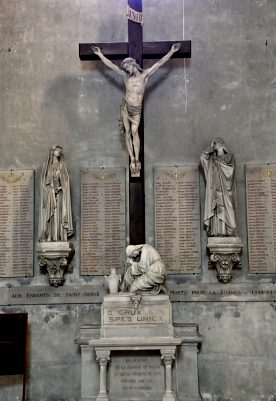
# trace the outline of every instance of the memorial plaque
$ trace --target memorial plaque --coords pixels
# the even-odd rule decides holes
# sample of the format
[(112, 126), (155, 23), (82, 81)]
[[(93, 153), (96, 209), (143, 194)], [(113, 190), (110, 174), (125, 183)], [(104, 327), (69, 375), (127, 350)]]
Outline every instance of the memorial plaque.
[(251, 273), (276, 273), (276, 164), (271, 165), (265, 164), (246, 165), (247, 211), (248, 237), (249, 259), (249, 268)]
[(132, 324), (136, 325), (147, 324), (171, 324), (171, 312), (170, 305), (147, 305), (136, 309), (132, 307), (120, 307), (116, 306), (112, 307), (103, 307), (102, 325), (127, 325)]
[(201, 273), (201, 267), (200, 223), (199, 181), (198, 166), (178, 166), (176, 167), (155, 167), (154, 181), (155, 191), (155, 246), (165, 264), (166, 268), (169, 273)]
[(116, 267), (118, 272), (120, 272), (125, 262), (126, 233), (125, 210), (125, 168), (96, 168), (81, 170), (81, 275), (102, 275), (109, 274), (111, 267)]
[(31, 170), (2, 171), (0, 173), (0, 241), (1, 245), (0, 250), (0, 277), (10, 277), (33, 276), (33, 222), (34, 200), (34, 172)]
[(110, 365), (110, 390), (109, 395), (111, 401), (148, 400), (155, 401), (163, 399), (164, 385), (164, 368), (162, 365), (160, 353), (155, 351), (137, 352), (133, 351), (123, 352), (116, 352), (112, 352), (112, 361)]

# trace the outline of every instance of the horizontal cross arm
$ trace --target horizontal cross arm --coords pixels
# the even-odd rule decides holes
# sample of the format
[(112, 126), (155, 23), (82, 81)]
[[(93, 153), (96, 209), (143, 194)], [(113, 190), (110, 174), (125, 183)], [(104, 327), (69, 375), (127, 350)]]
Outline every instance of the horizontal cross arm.
[(172, 56), (172, 58), (191, 58), (191, 42), (190, 40), (184, 41), (179, 41), (174, 41), (151, 42), (144, 42), (143, 45), (143, 59), (155, 59), (163, 57), (164, 55), (168, 53), (171, 48), (172, 45), (176, 43), (181, 43), (181, 47), (179, 51), (175, 52)]
[[(128, 57), (128, 42), (122, 43), (79, 43), (79, 56), (81, 60), (98, 60), (99, 58), (91, 51), (91, 46), (95, 46), (100, 47), (103, 53), (107, 57), (112, 60), (119, 60)], [(143, 42), (143, 59), (156, 59), (160, 58), (166, 54), (174, 43), (181, 43), (181, 47), (179, 51), (174, 53), (171, 58), (191, 58), (191, 41), (163, 41), (161, 42)]]
[(91, 47), (92, 46), (99, 47), (104, 55), (108, 57), (109, 59), (114, 60), (124, 59), (124, 58), (128, 57), (128, 43), (80, 43), (79, 46), (79, 56), (81, 60), (99, 60), (99, 57), (92, 52)]

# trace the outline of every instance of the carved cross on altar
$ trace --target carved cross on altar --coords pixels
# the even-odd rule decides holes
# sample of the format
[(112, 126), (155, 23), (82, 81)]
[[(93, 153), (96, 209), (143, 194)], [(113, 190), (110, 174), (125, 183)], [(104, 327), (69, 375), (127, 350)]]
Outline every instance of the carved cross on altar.
[[(104, 55), (111, 60), (120, 60), (129, 57), (134, 58), (141, 67), (143, 66), (143, 59), (153, 59), (160, 58), (169, 52), (173, 44), (177, 43), (181, 44), (180, 50), (173, 54), (172, 58), (191, 58), (191, 41), (143, 42), (142, 35), (142, 0), (128, 0), (128, 31), (129, 43), (79, 43), (79, 55), (81, 60), (99, 60), (98, 56), (92, 51), (91, 47), (99, 47)], [(142, 113), (139, 127), (140, 147), (140, 154), (139, 159), (141, 164), (141, 168), (139, 176), (132, 176), (130, 173), (129, 186), (129, 225), (130, 242), (132, 245), (145, 243), (145, 215), (144, 192), (144, 138), (143, 115)]]

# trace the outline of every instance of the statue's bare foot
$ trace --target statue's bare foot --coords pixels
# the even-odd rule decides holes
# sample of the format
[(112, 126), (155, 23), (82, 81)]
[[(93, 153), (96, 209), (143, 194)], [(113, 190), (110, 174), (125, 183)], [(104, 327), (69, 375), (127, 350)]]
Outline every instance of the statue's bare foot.
[(137, 162), (138, 161), (133, 161), (135, 160), (131, 161), (130, 165), (131, 175), (133, 177), (140, 177), (140, 175), (141, 165), (139, 161), (138, 162), (139, 163), (137, 168)]
[(141, 164), (138, 159), (137, 161), (136, 159), (135, 163), (137, 172), (139, 172), (141, 169)]

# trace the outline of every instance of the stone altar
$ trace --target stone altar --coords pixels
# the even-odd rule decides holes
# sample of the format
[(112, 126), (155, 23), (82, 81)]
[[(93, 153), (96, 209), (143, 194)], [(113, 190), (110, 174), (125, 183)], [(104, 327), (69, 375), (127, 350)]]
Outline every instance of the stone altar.
[[(201, 340), (196, 324), (172, 325), (172, 307), (168, 295), (133, 295), (128, 293), (118, 294), (105, 296), (101, 310), (101, 326), (89, 325), (80, 328), (80, 337), (75, 340), (81, 349), (82, 372), (81, 385), (81, 401), (153, 400), (160, 401), (201, 401), (198, 385), (197, 353)], [(114, 388), (119, 386), (122, 390), (123, 394), (114, 394)], [(114, 374), (117, 370), (118, 374)]]

